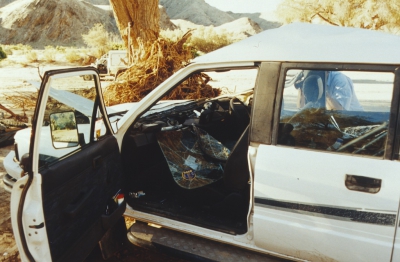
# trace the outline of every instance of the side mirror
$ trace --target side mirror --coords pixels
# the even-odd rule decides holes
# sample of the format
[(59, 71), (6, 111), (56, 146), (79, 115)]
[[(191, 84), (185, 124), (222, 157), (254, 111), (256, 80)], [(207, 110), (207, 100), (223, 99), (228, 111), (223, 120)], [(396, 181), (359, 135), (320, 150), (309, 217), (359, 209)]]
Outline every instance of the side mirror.
[(79, 139), (77, 126), (74, 112), (63, 112), (59, 113), (54, 113), (50, 115), (50, 125), (51, 135), (52, 141), (54, 148), (59, 149), (64, 148), (75, 147), (79, 145)]

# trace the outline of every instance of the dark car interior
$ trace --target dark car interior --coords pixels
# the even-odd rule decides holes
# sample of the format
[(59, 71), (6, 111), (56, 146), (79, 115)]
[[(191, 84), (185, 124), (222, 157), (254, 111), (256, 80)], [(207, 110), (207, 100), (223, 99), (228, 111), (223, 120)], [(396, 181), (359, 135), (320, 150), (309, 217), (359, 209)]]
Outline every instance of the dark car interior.
[(250, 105), (245, 103), (236, 97), (227, 97), (216, 100), (196, 101), (175, 106), (162, 112), (146, 114), (130, 127), (124, 138), (122, 147), (123, 165), (127, 179), (125, 186), (127, 204), (136, 210), (232, 234), (244, 234), (247, 230), (247, 216), (250, 196), (249, 173), (247, 160), (248, 138), (248, 129), (250, 117)]

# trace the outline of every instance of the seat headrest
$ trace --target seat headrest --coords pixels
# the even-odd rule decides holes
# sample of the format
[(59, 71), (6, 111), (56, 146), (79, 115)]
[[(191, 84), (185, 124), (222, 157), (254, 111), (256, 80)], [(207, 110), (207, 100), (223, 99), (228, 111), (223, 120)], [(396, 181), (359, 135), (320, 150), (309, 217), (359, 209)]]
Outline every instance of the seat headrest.
[(314, 75), (310, 75), (304, 80), (303, 84), (303, 88), (302, 86), (304, 96), (306, 100), (306, 103), (311, 102), (316, 102), (320, 99), (322, 98), (323, 92), (323, 82), (320, 76)]

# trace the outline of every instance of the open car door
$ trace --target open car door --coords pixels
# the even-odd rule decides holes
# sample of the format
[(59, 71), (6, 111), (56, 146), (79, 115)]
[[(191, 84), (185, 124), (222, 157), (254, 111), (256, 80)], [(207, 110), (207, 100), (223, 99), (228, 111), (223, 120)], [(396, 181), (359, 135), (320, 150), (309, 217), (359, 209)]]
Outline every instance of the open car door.
[[(109, 228), (115, 224), (125, 211), (125, 201), (119, 204), (114, 201), (116, 195), (121, 192), (122, 176), (119, 148), (106, 115), (106, 109), (101, 100), (101, 91), (99, 78), (96, 70), (90, 67), (49, 71), (45, 73), (41, 86), (33, 120), (29, 156), (21, 156), (21, 166), (25, 175), (15, 183), (11, 198), (11, 210), (13, 229), (22, 261), (81, 261), (89, 254)], [(92, 81), (85, 81), (83, 76), (92, 75)]]

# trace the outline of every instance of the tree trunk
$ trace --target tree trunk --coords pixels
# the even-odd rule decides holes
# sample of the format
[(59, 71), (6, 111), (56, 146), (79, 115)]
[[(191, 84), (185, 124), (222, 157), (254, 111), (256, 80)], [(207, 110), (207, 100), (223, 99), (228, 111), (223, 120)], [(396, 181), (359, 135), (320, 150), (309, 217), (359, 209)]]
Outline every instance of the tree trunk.
[[(139, 46), (137, 39), (140, 38), (145, 42), (153, 41), (157, 39), (159, 35), (159, 17), (160, 17), (158, 5), (159, 0), (110, 0), (110, 3), (113, 9), (114, 15), (121, 35), (127, 49), (131, 51)], [(130, 23), (132, 26), (128, 27)]]

